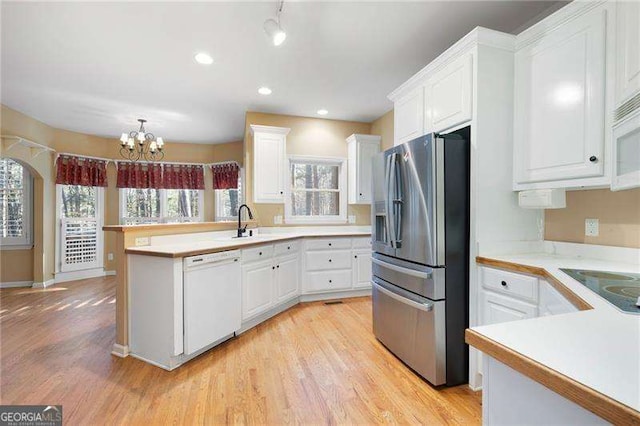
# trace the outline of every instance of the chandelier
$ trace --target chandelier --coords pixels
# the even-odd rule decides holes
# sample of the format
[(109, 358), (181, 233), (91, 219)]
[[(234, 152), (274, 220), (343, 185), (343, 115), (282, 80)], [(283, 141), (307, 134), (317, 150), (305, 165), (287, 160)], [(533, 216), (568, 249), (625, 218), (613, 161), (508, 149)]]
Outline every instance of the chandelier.
[(162, 137), (156, 137), (151, 133), (145, 131), (144, 124), (147, 119), (137, 119), (140, 124), (140, 128), (136, 131), (135, 130), (128, 133), (122, 133), (120, 140), (121, 147), (120, 154), (123, 158), (133, 161), (143, 160), (150, 161), (160, 161), (164, 156), (163, 146), (164, 144)]

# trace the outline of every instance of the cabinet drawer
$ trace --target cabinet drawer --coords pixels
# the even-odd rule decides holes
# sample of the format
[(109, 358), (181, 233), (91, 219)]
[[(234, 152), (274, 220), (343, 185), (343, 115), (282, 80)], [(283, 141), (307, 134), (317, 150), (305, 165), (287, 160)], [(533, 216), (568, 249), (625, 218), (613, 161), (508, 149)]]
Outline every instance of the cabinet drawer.
[(286, 241), (286, 242), (275, 244), (275, 254), (280, 255), (297, 254), (299, 249), (300, 241)]
[(483, 287), (490, 290), (522, 299), (534, 303), (538, 301), (538, 279), (534, 277), (499, 270), (490, 268), (482, 268), (481, 279)]
[(273, 245), (267, 245), (263, 246), (252, 248), (242, 250), (241, 259), (243, 263), (261, 260), (268, 259), (273, 256), (274, 249)]
[(306, 252), (306, 270), (351, 269), (351, 252), (346, 250), (333, 250), (329, 251)]
[(371, 237), (357, 237), (352, 239), (352, 247), (355, 249), (362, 249), (360, 248), (370, 249), (371, 247)]
[(307, 291), (311, 292), (333, 290), (351, 289), (351, 278), (352, 274), (351, 270), (337, 270), (335, 271), (327, 271), (309, 272), (305, 274), (305, 281), (304, 285)]
[(314, 238), (306, 241), (306, 248), (309, 250), (336, 249), (346, 249), (351, 247), (351, 238)]

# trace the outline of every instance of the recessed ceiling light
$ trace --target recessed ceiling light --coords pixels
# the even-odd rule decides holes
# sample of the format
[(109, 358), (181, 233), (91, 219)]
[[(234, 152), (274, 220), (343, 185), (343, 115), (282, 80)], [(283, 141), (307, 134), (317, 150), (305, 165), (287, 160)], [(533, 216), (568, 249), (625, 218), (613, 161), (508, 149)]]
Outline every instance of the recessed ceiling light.
[(326, 115), (328, 114), (328, 110), (324, 109), (319, 109), (317, 112), (317, 114), (322, 115)]
[(209, 54), (202, 52), (195, 55), (195, 59), (199, 64), (208, 65), (212, 64), (213, 63), (213, 59)]
[(269, 95), (273, 92), (272, 91), (270, 88), (266, 87), (261, 87), (258, 89), (258, 93), (262, 95)]

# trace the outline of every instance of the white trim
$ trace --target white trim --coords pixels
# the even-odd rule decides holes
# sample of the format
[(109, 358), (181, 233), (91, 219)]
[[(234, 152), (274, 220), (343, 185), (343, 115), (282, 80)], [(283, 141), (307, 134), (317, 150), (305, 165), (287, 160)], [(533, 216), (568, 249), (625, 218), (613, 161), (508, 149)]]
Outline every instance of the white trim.
[(372, 291), (371, 288), (365, 288), (363, 289), (350, 289), (342, 291), (338, 291), (318, 293), (302, 294), (299, 298), (301, 303), (325, 300), (337, 300), (347, 298), (360, 297), (371, 296)]
[(285, 311), (298, 304), (299, 304), (299, 296), (294, 296), (293, 298), (287, 301), (283, 302), (264, 312), (254, 317), (247, 320), (243, 321), (241, 326), (239, 330), (234, 334), (239, 335), (263, 322), (271, 318), (280, 313)]
[(17, 145), (21, 145), (26, 147), (30, 149), (31, 159), (35, 158), (42, 153), (47, 151), (54, 152), (56, 150), (45, 145), (40, 144), (18, 136), (10, 135), (1, 135), (1, 139), (6, 140), (14, 140), (14, 142), (3, 148), (8, 151)]
[(112, 349), (111, 354), (118, 357), (123, 358), (124, 358), (128, 357), (129, 353), (129, 347), (126, 345), (119, 345), (121, 344), (114, 343)]
[(234, 160), (230, 160), (228, 161), (210, 163), (205, 164), (211, 168), (212, 167), (213, 167), (221, 165), (231, 164), (235, 164), (239, 166), (237, 167), (242, 167), (239, 162), (238, 162)]
[(15, 281), (11, 282), (0, 282), (0, 288), (8, 288), (27, 287), (32, 287), (33, 285), (33, 281)]
[(105, 276), (116, 276), (116, 271), (114, 270), (105, 270), (104, 273)]
[(32, 288), (46, 288), (51, 286), (55, 284), (55, 283), (54, 279), (52, 279), (42, 282), (34, 282), (32, 286)]
[[(287, 224), (344, 224), (348, 223), (347, 216), (347, 159), (340, 157), (324, 157), (312, 156), (290, 155), (287, 159), (286, 175), (284, 193), (284, 201), (285, 207), (284, 222)], [(337, 165), (339, 169), (338, 190), (333, 192), (339, 192), (339, 214), (335, 216), (296, 216), (292, 215), (291, 202), (291, 195), (292, 189), (290, 183), (291, 163), (324, 164)]]
[(250, 127), (252, 134), (256, 133), (260, 133), (277, 134), (287, 136), (291, 129), (289, 128), (271, 126), (257, 125), (251, 124)]
[(35, 246), (31, 243), (27, 244), (10, 244), (6, 245), (4, 244), (0, 245), (0, 251), (6, 250), (10, 251), (11, 250), (29, 250), (33, 248)]
[(102, 267), (97, 267), (93, 268), (80, 270), (60, 272), (56, 272), (54, 279), (55, 283), (59, 283), (73, 281), (83, 279), (101, 277), (107, 275)]

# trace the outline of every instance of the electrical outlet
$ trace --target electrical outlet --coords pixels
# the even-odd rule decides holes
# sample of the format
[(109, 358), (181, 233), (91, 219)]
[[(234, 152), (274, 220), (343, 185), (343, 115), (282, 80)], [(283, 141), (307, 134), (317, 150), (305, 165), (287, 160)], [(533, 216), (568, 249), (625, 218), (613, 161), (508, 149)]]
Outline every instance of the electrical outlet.
[(356, 222), (356, 216), (354, 215), (349, 215), (348, 218), (348, 223), (351, 224), (355, 224)]
[(585, 219), (585, 236), (590, 236), (595, 237), (599, 235), (599, 220), (597, 219)]
[(139, 238), (135, 238), (135, 246), (146, 246), (150, 244), (150, 240), (149, 237), (137, 237)]
[(114, 254), (110, 252), (110, 254), (109, 252), (107, 256), (108, 260), (109, 261), (113, 261), (114, 259)]
[(278, 225), (283, 223), (283, 216), (279, 215), (275, 215), (277, 216), (274, 216), (274, 224)]

